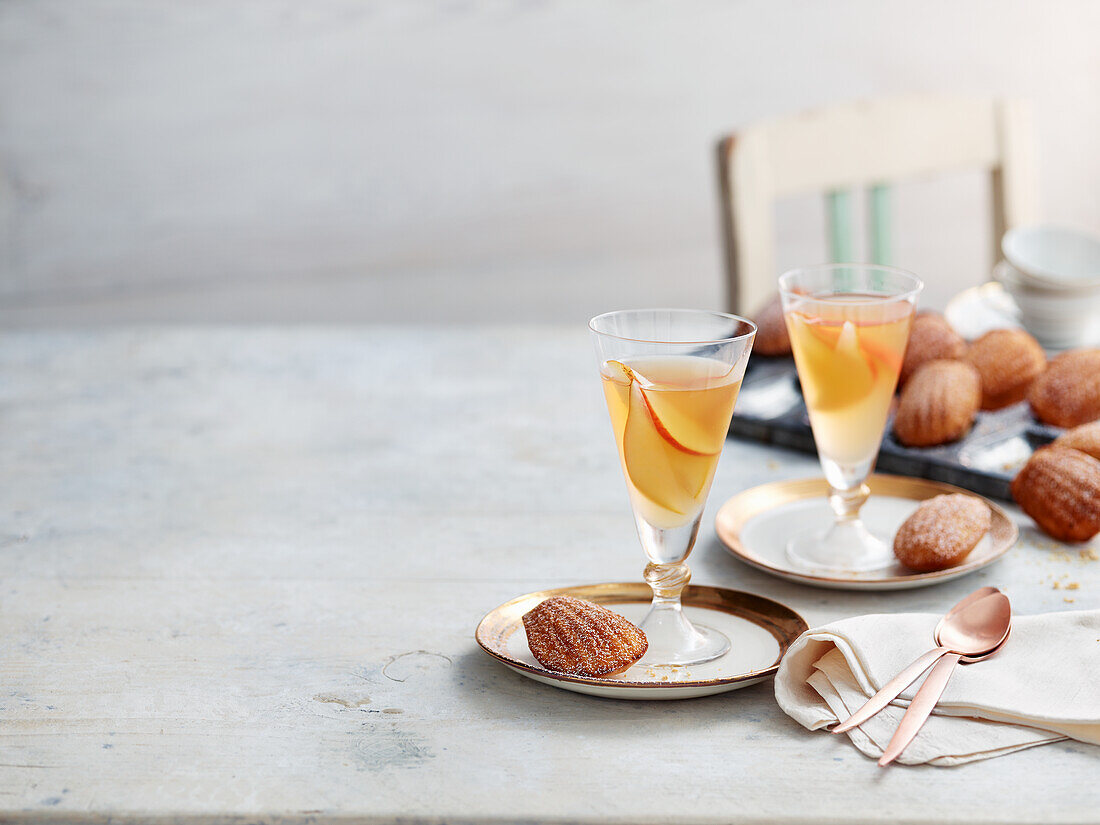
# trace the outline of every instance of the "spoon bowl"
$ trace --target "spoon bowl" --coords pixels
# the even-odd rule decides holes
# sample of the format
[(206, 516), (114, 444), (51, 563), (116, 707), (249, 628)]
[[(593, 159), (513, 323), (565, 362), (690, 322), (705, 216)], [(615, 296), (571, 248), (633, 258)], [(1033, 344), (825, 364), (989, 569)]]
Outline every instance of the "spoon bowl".
[(1002, 648), (1008, 640), (1011, 630), (1009, 629), (1000, 643), (995, 647), (982, 653), (969, 656), (960, 656), (959, 663), (964, 664), (969, 664), (981, 661), (992, 656)]
[(983, 586), (970, 594), (949, 609), (945, 615), (941, 617), (936, 626), (934, 633), (934, 638), (939, 645), (939, 637), (942, 629), (947, 622), (951, 620), (957, 614), (975, 602), (988, 596), (1001, 592), (997, 588), (990, 586)]
[(945, 616), (942, 626), (938, 627), (935, 636), (938, 645), (964, 657), (984, 657), (1001, 646), (1010, 632), (1012, 615), (1010, 602), (1004, 594), (998, 591), (976, 599), (951, 616)]

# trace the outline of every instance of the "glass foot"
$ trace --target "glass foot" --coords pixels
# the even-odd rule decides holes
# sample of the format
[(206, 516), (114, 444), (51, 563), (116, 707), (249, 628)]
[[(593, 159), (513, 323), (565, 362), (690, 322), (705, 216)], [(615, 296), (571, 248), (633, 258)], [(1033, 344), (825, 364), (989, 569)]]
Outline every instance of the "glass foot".
[(808, 570), (832, 572), (864, 572), (883, 569), (894, 565), (896, 561), (891, 545), (866, 529), (860, 520), (837, 522), (823, 533), (818, 530), (805, 532), (791, 538), (787, 545), (787, 557), (799, 567)]
[(648, 667), (695, 665), (714, 660), (728, 652), (731, 647), (729, 639), (719, 631), (705, 626), (691, 623), (680, 610), (654, 607), (639, 626), (645, 632), (648, 642), (647, 652), (638, 664)]

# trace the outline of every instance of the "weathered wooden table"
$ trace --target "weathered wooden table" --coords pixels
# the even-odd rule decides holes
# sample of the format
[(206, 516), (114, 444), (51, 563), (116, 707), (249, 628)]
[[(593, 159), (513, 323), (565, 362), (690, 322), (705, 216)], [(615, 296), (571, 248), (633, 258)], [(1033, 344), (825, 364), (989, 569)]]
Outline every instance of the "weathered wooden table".
[[(778, 710), (769, 684), (689, 702), (641, 703), (590, 698), (537, 684), (499, 666), (476, 647), (473, 630), (485, 611), (520, 593), (552, 586), (639, 578), (642, 562), (583, 323), (574, 328), (170, 329), (0, 334), (0, 460), (0, 821), (268, 822), (1096, 822), (1100, 815), (1100, 749), (1068, 742), (954, 769), (879, 768), (839, 737), (808, 733)], [(732, 440), (726, 448), (693, 562), (695, 581), (755, 591), (788, 603), (813, 623), (876, 611), (940, 611), (981, 583), (1002, 585), (1022, 613), (1098, 606), (1100, 565), (1039, 537), (1019, 512), (1023, 540), (1003, 561), (962, 581), (906, 592), (858, 594), (813, 589), (771, 578), (732, 559), (713, 537), (712, 514), (723, 499), (757, 482), (815, 474), (810, 457)]]

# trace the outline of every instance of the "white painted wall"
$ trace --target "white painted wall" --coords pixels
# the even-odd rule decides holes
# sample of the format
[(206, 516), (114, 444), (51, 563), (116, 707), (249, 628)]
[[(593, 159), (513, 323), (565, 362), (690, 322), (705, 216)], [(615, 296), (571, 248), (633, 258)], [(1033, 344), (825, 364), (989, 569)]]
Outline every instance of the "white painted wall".
[[(711, 145), (716, 136), (756, 119), (856, 98), (916, 92), (1017, 96), (1035, 101), (1040, 207), (1045, 218), (1100, 231), (1100, 2), (928, 2), (745, 0), (738, 2), (373, 2), (369, 0), (137, 2), (133, 0), (8, 0), (0, 5), (0, 323), (11, 325), (177, 320), (309, 321), (530, 319), (575, 322), (613, 306), (656, 304), (721, 306), (723, 293)], [(986, 195), (976, 174), (908, 186), (899, 191), (897, 261), (928, 278), (930, 304), (988, 276)], [(779, 266), (824, 258), (822, 215), (816, 199), (781, 205)]]

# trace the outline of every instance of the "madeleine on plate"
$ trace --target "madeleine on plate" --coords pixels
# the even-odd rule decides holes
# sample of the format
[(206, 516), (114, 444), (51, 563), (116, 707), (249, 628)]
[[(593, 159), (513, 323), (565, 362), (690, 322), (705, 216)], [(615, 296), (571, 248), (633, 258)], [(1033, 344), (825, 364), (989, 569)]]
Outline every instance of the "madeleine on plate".
[(912, 515), (902, 524), (895, 536), (894, 554), (903, 565), (918, 572), (931, 572), (955, 566), (965, 559), (991, 527), (991, 513), (987, 504), (978, 497), (962, 494), (946, 494), (936, 496), (922, 503)]
[(644, 632), (620, 615), (597, 604), (568, 596), (554, 596), (543, 601), (522, 617), (530, 649), (536, 660), (549, 670), (587, 677), (602, 677), (623, 671), (639, 660), (649, 647)]

